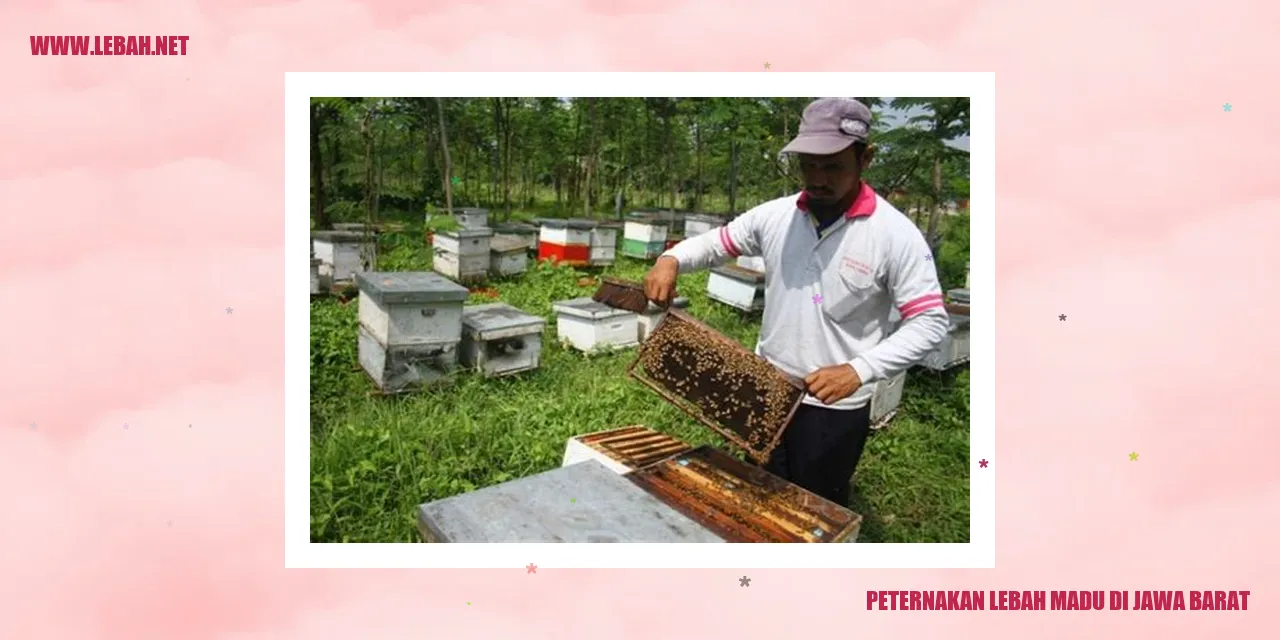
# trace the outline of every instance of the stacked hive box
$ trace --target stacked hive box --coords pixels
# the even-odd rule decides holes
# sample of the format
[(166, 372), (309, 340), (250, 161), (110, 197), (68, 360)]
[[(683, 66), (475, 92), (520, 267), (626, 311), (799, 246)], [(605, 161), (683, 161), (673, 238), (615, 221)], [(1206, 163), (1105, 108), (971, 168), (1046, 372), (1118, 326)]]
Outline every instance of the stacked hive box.
[[(969, 361), (969, 322), (968, 307), (959, 305), (947, 305), (947, 313), (949, 317), (948, 333), (941, 345), (922, 360), (920, 366), (936, 371), (943, 371)], [(896, 327), (901, 321), (899, 312), (895, 309), (890, 311), (890, 324)]]
[(490, 241), (490, 251), (491, 255), (490, 270), (496, 276), (508, 276), (522, 273), (527, 270), (528, 257), (527, 246), (523, 239), (514, 236), (504, 235), (495, 235)]
[(562, 263), (572, 266), (585, 266), (589, 263), (591, 242), (591, 232), (596, 225), (588, 220), (542, 219), (540, 225), (538, 252), (538, 260)]
[(479, 208), (462, 208), (454, 210), (454, 216), (460, 227), (464, 229), (483, 229), (488, 228), (488, 217), (489, 213), (487, 209)]
[(737, 259), (736, 264), (743, 268), (761, 273), (766, 273), (766, 263), (764, 257), (752, 257), (742, 256)]
[(638, 342), (638, 321), (637, 314), (607, 306), (588, 297), (584, 297), (555, 303), (553, 309), (557, 315), (557, 333), (558, 339), (581, 351), (589, 353), (606, 348), (622, 348), (635, 346)]
[(312, 257), (310, 260), (310, 294), (314, 296), (322, 293), (321, 281), (319, 269), (322, 261), (317, 258)]
[(870, 422), (873, 429), (883, 428), (896, 415), (897, 409), (900, 404), (906, 377), (906, 373), (902, 372), (894, 377), (876, 382), (876, 386), (870, 402)]
[(751, 270), (737, 265), (731, 264), (712, 268), (708, 280), (707, 291), (708, 297), (748, 313), (762, 310), (764, 306), (765, 276), (763, 272)]
[(723, 219), (717, 216), (713, 216), (704, 214), (692, 214), (684, 217), (684, 230), (683, 235), (687, 238), (692, 238), (712, 230), (725, 224)]
[(437, 274), (428, 272), (374, 273), (357, 273), (356, 281), (360, 291), (358, 305), (359, 327), (358, 358), (362, 367), (384, 393), (394, 393), (411, 390), (441, 379), (453, 372), (457, 365), (458, 345), (461, 340), (463, 304), (468, 294), (467, 290)]
[(492, 228), (464, 228), (458, 230), (437, 232), (433, 239), (434, 255), (433, 266), (435, 270), (460, 282), (471, 282), (485, 279), (491, 265), (490, 240), (493, 234)]
[(616, 222), (600, 222), (591, 230), (590, 241), (590, 252), (588, 262), (590, 266), (608, 266), (615, 263), (618, 234), (621, 224)]
[[(666, 310), (650, 302), (645, 311), (641, 313), (637, 314), (638, 338), (640, 342), (643, 342), (662, 320), (666, 315)], [(676, 308), (686, 308), (689, 302), (687, 298), (682, 297), (678, 297), (671, 301), (671, 307)]]
[(466, 366), (478, 370), (487, 377), (497, 377), (535, 369), (539, 366), (542, 330), (545, 323), (543, 318), (525, 313), (505, 303), (493, 303), (464, 307), (461, 362)]
[(507, 223), (494, 226), (495, 237), (503, 236), (516, 238), (526, 245), (529, 252), (536, 255), (538, 247), (538, 242), (539, 228), (525, 223), (516, 222), (514, 223)]
[(333, 284), (350, 282), (356, 273), (364, 270), (363, 262), (366, 258), (372, 264), (376, 264), (376, 242), (372, 236), (368, 238), (368, 245), (364, 233), (349, 231), (323, 231), (313, 233), (312, 240), (315, 251), (315, 256), (321, 260), (319, 267), (319, 275), (328, 278)]
[(622, 244), (622, 254), (630, 257), (644, 259), (651, 259), (655, 258), (665, 251), (669, 232), (669, 225), (659, 217), (649, 214), (634, 213), (629, 215), (624, 227), (624, 236)]

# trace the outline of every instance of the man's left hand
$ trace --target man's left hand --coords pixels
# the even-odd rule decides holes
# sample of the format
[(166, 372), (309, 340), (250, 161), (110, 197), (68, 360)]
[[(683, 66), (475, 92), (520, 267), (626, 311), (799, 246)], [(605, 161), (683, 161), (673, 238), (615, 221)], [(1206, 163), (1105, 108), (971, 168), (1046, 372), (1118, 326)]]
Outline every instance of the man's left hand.
[(830, 405), (849, 396), (859, 389), (862, 384), (860, 377), (851, 365), (843, 364), (821, 368), (815, 371), (807, 376), (804, 380), (809, 393), (825, 404)]

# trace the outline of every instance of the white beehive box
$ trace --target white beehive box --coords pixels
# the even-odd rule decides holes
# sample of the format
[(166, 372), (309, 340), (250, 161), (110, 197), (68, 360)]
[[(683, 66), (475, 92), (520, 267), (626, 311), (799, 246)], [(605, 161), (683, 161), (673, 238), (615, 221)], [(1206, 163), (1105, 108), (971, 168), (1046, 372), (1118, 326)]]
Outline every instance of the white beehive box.
[(360, 322), (358, 352), (361, 365), (383, 392), (394, 393), (431, 383), (451, 373), (457, 365), (457, 348), (462, 336), (462, 308), (468, 290), (433, 272), (396, 272), (392, 273), (360, 273), (355, 277), (359, 290), (358, 313)]
[(487, 228), (489, 213), (487, 209), (479, 208), (460, 208), (454, 210), (454, 217), (462, 229), (480, 229)]
[(957, 288), (948, 291), (947, 294), (948, 301), (955, 304), (967, 306), (970, 304), (970, 293), (968, 289)]
[(624, 223), (624, 238), (646, 243), (665, 242), (669, 234), (669, 227), (659, 221), (647, 221), (629, 220)]
[(545, 322), (543, 318), (529, 314), (504, 303), (491, 303), (464, 307), (461, 357), (463, 365), (481, 371), (486, 377), (497, 377), (535, 369), (539, 366), (542, 332)]
[(310, 291), (311, 295), (317, 295), (322, 293), (320, 270), (321, 260), (317, 258), (311, 258), (310, 263)]
[(760, 256), (749, 257), (747, 256), (740, 256), (736, 262), (737, 265), (746, 269), (762, 273), (766, 273), (766, 263), (764, 258)]
[(712, 299), (745, 312), (755, 312), (763, 309), (764, 305), (765, 277), (763, 273), (747, 269), (734, 265), (727, 265), (713, 268), (708, 278), (707, 295)]
[(870, 422), (873, 429), (883, 428), (896, 414), (901, 401), (906, 378), (906, 372), (902, 372), (897, 375), (886, 380), (877, 381), (870, 403)]
[(702, 214), (689, 214), (684, 219), (684, 238), (691, 238), (702, 234), (724, 225), (724, 221), (721, 217)]
[(529, 259), (526, 242), (516, 236), (494, 236), (490, 241), (490, 271), (497, 276), (510, 276), (526, 272)]
[(608, 266), (615, 263), (619, 231), (622, 225), (615, 222), (600, 222), (591, 230), (590, 243), (590, 252), (588, 260), (588, 264), (592, 266)]
[(652, 259), (662, 254), (666, 249), (667, 240), (671, 229), (670, 224), (663, 218), (653, 214), (642, 214), (634, 213), (629, 215), (623, 229), (622, 254), (630, 257), (644, 259)]
[(458, 281), (484, 280), (491, 266), (490, 244), (493, 233), (492, 229), (482, 229), (462, 229), (438, 232), (433, 235), (433, 269)]
[(561, 246), (591, 246), (591, 232), (595, 225), (589, 221), (578, 219), (559, 219), (549, 218), (540, 220), (539, 241)]
[(638, 344), (637, 314), (609, 307), (588, 297), (554, 303), (553, 308), (557, 315), (557, 336), (559, 340), (581, 351), (589, 353), (608, 348), (627, 348)]
[(312, 240), (315, 251), (315, 256), (321, 260), (320, 274), (335, 283), (351, 281), (355, 273), (366, 270), (361, 262), (366, 256), (362, 256), (362, 246), (368, 259), (376, 264), (376, 241), (371, 235), (366, 247), (365, 242), (365, 234), (348, 231), (322, 231), (313, 233)]
[(493, 226), (496, 238), (499, 235), (519, 238), (526, 246), (529, 251), (536, 253), (538, 244), (539, 227), (525, 223), (519, 222), (511, 222)]
[[(657, 326), (666, 315), (666, 311), (660, 307), (650, 302), (645, 311), (637, 315), (638, 341), (643, 342), (647, 337)], [(686, 308), (689, 303), (688, 299), (683, 297), (678, 297), (671, 301), (671, 306), (675, 308)]]
[(595, 460), (617, 474), (621, 475), (691, 449), (689, 445), (675, 438), (638, 425), (575, 436), (567, 441), (562, 467), (589, 460)]
[(953, 308), (948, 310), (949, 320), (949, 330), (941, 345), (927, 356), (920, 364), (925, 367), (935, 371), (943, 371), (965, 363), (969, 361), (969, 316), (965, 313), (956, 313), (960, 309)]

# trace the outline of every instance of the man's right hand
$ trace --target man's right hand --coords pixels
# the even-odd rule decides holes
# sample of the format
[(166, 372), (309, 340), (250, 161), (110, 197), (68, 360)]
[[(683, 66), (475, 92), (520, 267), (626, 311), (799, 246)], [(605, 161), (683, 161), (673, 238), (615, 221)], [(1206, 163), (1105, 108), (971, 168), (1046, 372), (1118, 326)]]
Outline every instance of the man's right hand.
[(643, 283), (644, 291), (647, 298), (663, 308), (667, 308), (676, 295), (676, 285), (679, 272), (679, 264), (677, 259), (671, 256), (660, 256), (653, 267), (645, 275)]

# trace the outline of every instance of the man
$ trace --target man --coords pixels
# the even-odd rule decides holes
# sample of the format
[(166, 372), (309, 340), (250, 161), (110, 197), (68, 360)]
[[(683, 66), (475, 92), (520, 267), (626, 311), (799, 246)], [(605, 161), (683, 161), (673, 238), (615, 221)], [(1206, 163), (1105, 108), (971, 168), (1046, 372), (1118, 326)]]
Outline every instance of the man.
[[(725, 226), (686, 240), (661, 255), (644, 279), (645, 296), (663, 306), (674, 297), (677, 276), (741, 256), (762, 257), (766, 263), (765, 308), (756, 352), (781, 370), (804, 380), (808, 392), (765, 469), (839, 504), (848, 505), (851, 480), (870, 428), (870, 398), (876, 381), (888, 379), (922, 359), (943, 341), (949, 327), (936, 270), (926, 241), (914, 223), (873, 191), (861, 178), (874, 153), (868, 142), (872, 114), (865, 105), (847, 97), (814, 100), (804, 111), (798, 134), (782, 151), (797, 156), (805, 187), (800, 194), (764, 203), (740, 215)], [(894, 333), (889, 316), (895, 307), (903, 322)]]

